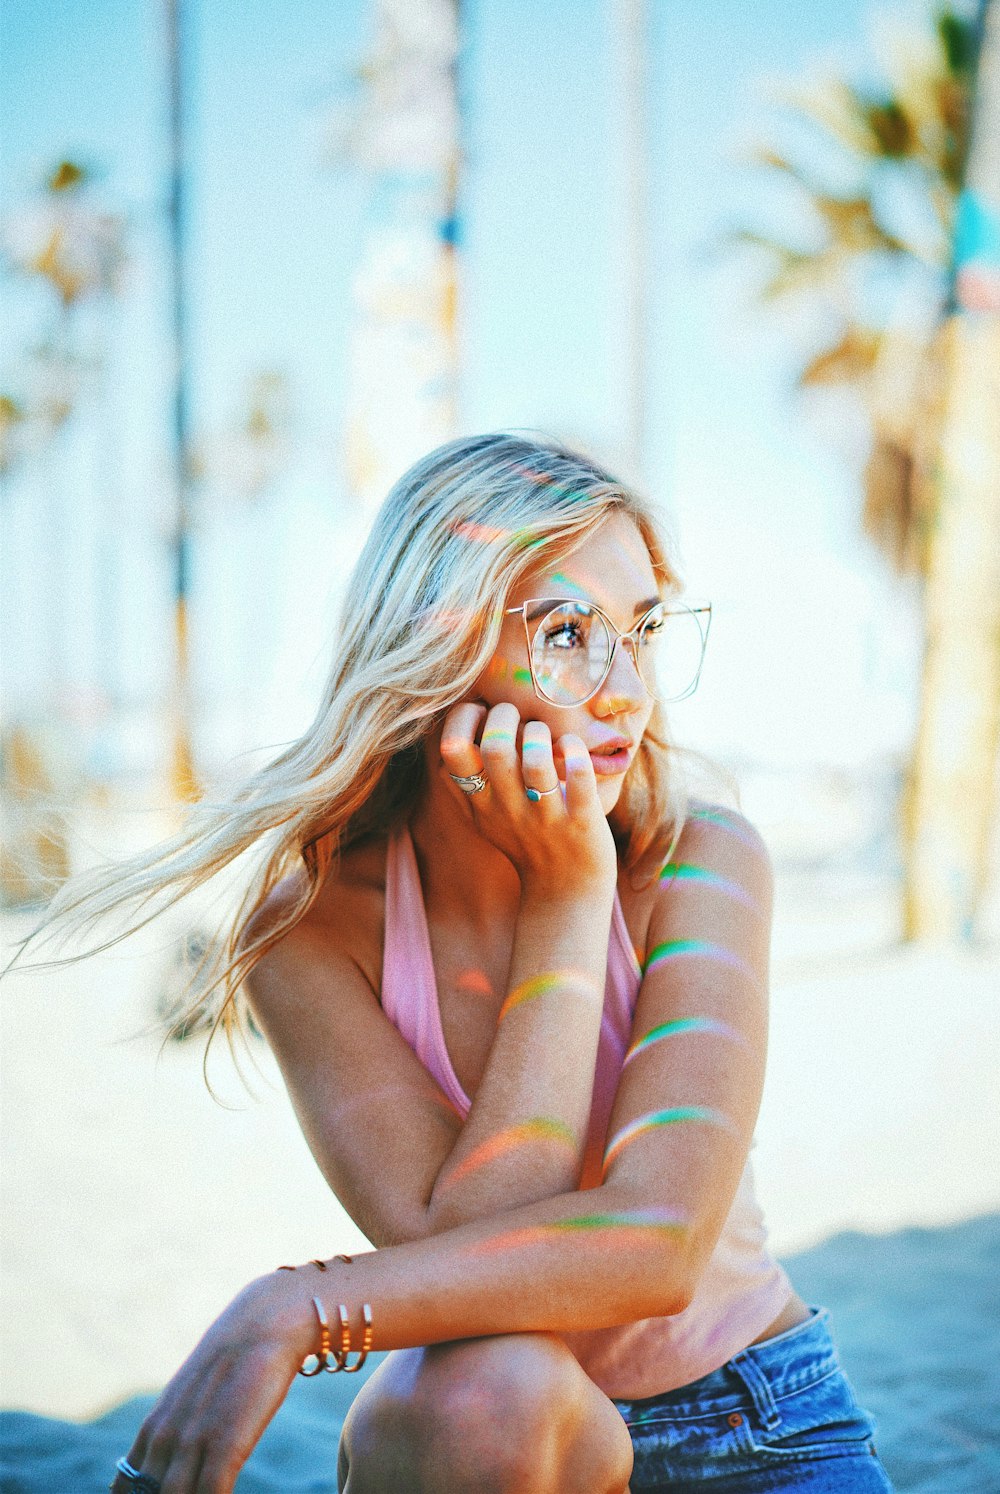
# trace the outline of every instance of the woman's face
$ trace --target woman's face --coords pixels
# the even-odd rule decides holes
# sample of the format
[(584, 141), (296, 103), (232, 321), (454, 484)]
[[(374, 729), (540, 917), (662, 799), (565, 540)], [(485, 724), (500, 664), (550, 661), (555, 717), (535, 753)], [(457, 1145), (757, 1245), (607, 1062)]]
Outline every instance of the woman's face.
[[(606, 814), (617, 802), (627, 770), (643, 736), (654, 704), (637, 671), (630, 647), (616, 647), (611, 670), (597, 693), (583, 704), (567, 708), (550, 703), (536, 694), (530, 677), (526, 639), (522, 615), (506, 615), (497, 649), (470, 693), (491, 706), (503, 701), (516, 705), (523, 725), (529, 719), (547, 724), (552, 734), (554, 763), (560, 780), (564, 779), (564, 764), (557, 743), (563, 733), (578, 735), (589, 749), (598, 746), (614, 733), (629, 740), (628, 762), (615, 773), (597, 775), (598, 794)], [(633, 519), (616, 511), (574, 553), (561, 560), (550, 558), (527, 574), (507, 598), (509, 608), (531, 598), (576, 598), (597, 604), (621, 632), (627, 632), (658, 598), (657, 581), (646, 546)]]

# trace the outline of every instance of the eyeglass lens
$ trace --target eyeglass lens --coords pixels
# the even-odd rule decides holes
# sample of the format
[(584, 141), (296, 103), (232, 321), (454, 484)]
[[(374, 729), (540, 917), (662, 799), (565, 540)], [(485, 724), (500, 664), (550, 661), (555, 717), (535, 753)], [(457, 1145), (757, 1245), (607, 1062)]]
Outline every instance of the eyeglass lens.
[[(543, 694), (555, 704), (570, 705), (582, 702), (594, 691), (608, 668), (613, 639), (602, 617), (583, 603), (563, 602), (553, 607), (540, 622), (532, 640), (531, 658), (536, 681)], [(704, 650), (705, 637), (697, 614), (685, 607), (670, 610), (660, 607), (653, 610), (644, 623), (634, 655), (643, 681), (650, 694), (661, 701), (675, 700), (690, 692), (697, 680)]]

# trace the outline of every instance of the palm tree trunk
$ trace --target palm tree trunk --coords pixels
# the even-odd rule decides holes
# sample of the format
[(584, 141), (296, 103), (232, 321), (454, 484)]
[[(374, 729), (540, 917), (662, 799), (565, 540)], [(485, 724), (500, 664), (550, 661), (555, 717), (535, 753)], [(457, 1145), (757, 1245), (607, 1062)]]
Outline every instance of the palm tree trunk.
[(1000, 266), (995, 245), (1000, 241), (1000, 11), (984, 2), (978, 75), (966, 183), (959, 209), (955, 259), (954, 309), (944, 330), (945, 391), (935, 526), (930, 540), (926, 600), (926, 640), (919, 725), (904, 801), (907, 872), (904, 893), (905, 937), (930, 942), (971, 940), (988, 872), (989, 840), (996, 810), (996, 774), (1000, 732)]
[(458, 423), (460, 199), (461, 153), (457, 76), (460, 16), (459, 0), (373, 0), (374, 48), (364, 66), (365, 92), (350, 146), (356, 162), (367, 172), (373, 184), (364, 254), (355, 281), (349, 402), (346, 423), (346, 476), (351, 498), (350, 516), (361, 538), (388, 487), (413, 460), (456, 433)]

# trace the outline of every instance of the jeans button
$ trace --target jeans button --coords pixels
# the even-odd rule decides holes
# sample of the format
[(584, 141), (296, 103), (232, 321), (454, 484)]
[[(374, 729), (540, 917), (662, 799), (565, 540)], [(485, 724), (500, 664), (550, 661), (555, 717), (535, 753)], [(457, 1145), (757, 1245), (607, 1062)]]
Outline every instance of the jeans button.
[(740, 1427), (743, 1423), (743, 1417), (739, 1412), (734, 1412), (729, 1415), (727, 1419), (730, 1426), (735, 1427)]

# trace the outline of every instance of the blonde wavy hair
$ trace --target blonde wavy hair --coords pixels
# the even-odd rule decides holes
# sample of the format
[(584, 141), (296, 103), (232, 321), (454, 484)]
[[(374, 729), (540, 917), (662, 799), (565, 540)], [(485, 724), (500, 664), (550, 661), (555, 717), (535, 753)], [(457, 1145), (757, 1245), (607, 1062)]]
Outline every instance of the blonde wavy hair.
[[(256, 963), (304, 917), (343, 852), (367, 837), (385, 835), (410, 817), (426, 785), (424, 742), (451, 706), (464, 697), (496, 651), (508, 592), (542, 555), (571, 553), (615, 510), (632, 517), (643, 537), (663, 597), (681, 590), (656, 508), (592, 460), (554, 441), (515, 433), (492, 433), (450, 441), (418, 461), (392, 487), (374, 521), (341, 603), (332, 666), (315, 719), (305, 734), (231, 793), (192, 804), (180, 833), (131, 859), (77, 875), (60, 888), (20, 951), (40, 937), (81, 935), (106, 918), (131, 908), (125, 929), (85, 953), (108, 949), (250, 852), (256, 862), (241, 902), (220, 937), (210, 943), (175, 1011), (159, 1025), (166, 1040), (210, 1025), (204, 1060), (220, 1023), (236, 1060), (233, 1038), (250, 1016), (242, 986)], [(687, 779), (657, 703), (610, 820), (622, 861), (633, 875), (648, 858), (654, 876), (675, 848), (689, 810)], [(288, 879), (276, 915), (256, 918), (275, 886)]]

